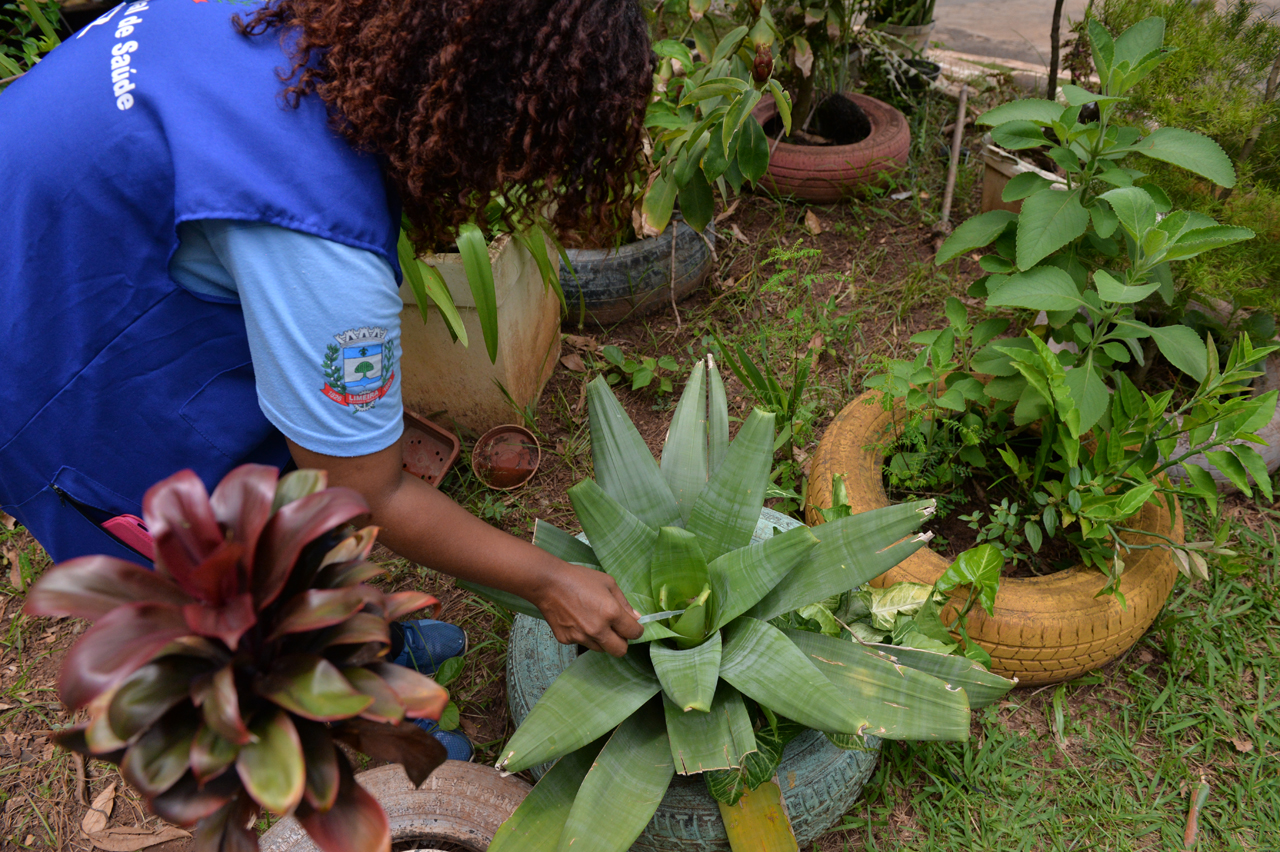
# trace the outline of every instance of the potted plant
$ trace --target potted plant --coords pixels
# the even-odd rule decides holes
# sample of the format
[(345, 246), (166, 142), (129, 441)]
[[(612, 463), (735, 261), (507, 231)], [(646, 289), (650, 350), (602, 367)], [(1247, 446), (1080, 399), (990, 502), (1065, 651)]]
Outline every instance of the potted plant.
[[(833, 741), (852, 749), (874, 748), (873, 737), (959, 739), (967, 737), (969, 700), (961, 686), (977, 680), (971, 661), (935, 654), (954, 676), (946, 683), (875, 647), (769, 623), (800, 607), (857, 586), (924, 544), (913, 532), (933, 508), (929, 500), (836, 520), (816, 532), (799, 524), (750, 545), (761, 516), (774, 439), (773, 415), (755, 410), (730, 444), (724, 389), (713, 364), (695, 366), (674, 415), (659, 466), (602, 378), (589, 388), (594, 480), (584, 480), (568, 492), (589, 544), (540, 522), (534, 543), (573, 562), (598, 565), (614, 577), (632, 605), (645, 616), (645, 633), (621, 660), (595, 651), (576, 656), (545, 691), (502, 752), (498, 767), (513, 772), (557, 760), (496, 837), (490, 851), (565, 849), (584, 837), (597, 852), (654, 847), (646, 826), (672, 794), (688, 795), (690, 784), (673, 783), (673, 777), (705, 782), (704, 802), (724, 817), (720, 842), (704, 832), (705, 848), (746, 850), (769, 840), (794, 846), (830, 825), (812, 822), (794, 837), (774, 775), (799, 778), (780, 766), (787, 743), (803, 735), (808, 750)], [(656, 822), (680, 821), (683, 810), (663, 812)], [(820, 787), (824, 804), (847, 793)]]
[[(884, 407), (855, 400), (831, 425), (815, 460), (809, 494), (814, 506), (827, 505), (832, 473), (846, 473), (854, 510), (887, 503), (882, 484), (882, 449), (889, 449), (888, 479), (949, 494), (985, 473), (986, 497), (967, 520), (980, 541), (991, 541), (1020, 564), (1039, 565), (1042, 546), (1066, 548), (1050, 560), (1068, 570), (1004, 581), (992, 619), (977, 613), (970, 631), (992, 654), (995, 669), (1030, 683), (1054, 682), (1097, 667), (1126, 650), (1155, 618), (1178, 572), (1206, 574), (1206, 553), (1222, 552), (1223, 540), (1183, 543), (1177, 499), (1196, 499), (1216, 508), (1217, 492), (1209, 473), (1186, 460), (1199, 452), (1248, 494), (1250, 476), (1265, 496), (1270, 494), (1269, 474), (1252, 443), (1275, 411), (1276, 395), (1240, 396), (1256, 373), (1248, 368), (1274, 348), (1257, 348), (1243, 335), (1223, 358), (1187, 326), (1152, 324), (1152, 314), (1138, 312), (1147, 297), (1173, 295), (1169, 264), (1253, 236), (1247, 229), (1221, 226), (1204, 216), (1169, 209), (1161, 189), (1119, 161), (1132, 153), (1179, 165), (1225, 186), (1235, 182), (1230, 162), (1213, 141), (1181, 129), (1159, 128), (1146, 135), (1116, 125), (1112, 117), (1130, 89), (1163, 59), (1163, 22), (1148, 18), (1114, 39), (1095, 21), (1089, 27), (1103, 92), (1063, 86), (1068, 105), (1030, 98), (1003, 105), (978, 118), (1007, 148), (1049, 146), (1049, 155), (1068, 175), (1065, 191), (1031, 172), (1011, 180), (1004, 197), (1025, 199), (1020, 214), (996, 210), (970, 218), (941, 246), (938, 263), (989, 245), (995, 250), (980, 261), (988, 274), (969, 290), (989, 305), (1047, 311), (1047, 343), (1034, 328), (1021, 338), (996, 339), (1009, 321), (993, 318), (974, 324), (958, 299), (947, 300), (948, 327), (915, 336), (924, 349), (913, 362), (892, 363), (872, 384), (884, 393)], [(1157, 353), (1196, 383), (1175, 400), (1175, 388), (1136, 388), (1125, 367), (1144, 364)], [(928, 581), (946, 568), (946, 559), (929, 552), (884, 578)], [(1080, 122), (1081, 107), (1092, 101), (1101, 107), (1098, 121)], [(1164, 473), (1181, 464), (1188, 480), (1175, 484)], [(906, 416), (892, 417), (894, 399)]]
[(866, 26), (871, 29), (878, 30), (893, 40), (893, 49), (911, 56), (920, 56), (928, 46), (929, 37), (935, 25), (934, 12), (936, 0), (868, 0), (866, 12)]
[(54, 739), (65, 748), (116, 764), (157, 815), (177, 825), (193, 826), (197, 852), (258, 848), (252, 822), (261, 811), (294, 815), (321, 850), (390, 849), (387, 817), (376, 801), (353, 781), (351, 765), (335, 743), (402, 765), (415, 786), (446, 759), (443, 745), (406, 719), (440, 717), (448, 696), (434, 681), (410, 669), (381, 662), (389, 647), (388, 621), (436, 602), (417, 591), (387, 594), (363, 582), (382, 571), (366, 561), (378, 530), (343, 526), (369, 510), (361, 497), (348, 489), (326, 489), (324, 472), (303, 470), (281, 477), (270, 466), (244, 465), (228, 474), (210, 496), (195, 473), (183, 471), (150, 488), (144, 499), (144, 517), (155, 542), (155, 572), (104, 555), (71, 560), (52, 569), (31, 588), (24, 610), (28, 614), (89, 618), (95, 622), (68, 653), (59, 678), (59, 695), (70, 710), (87, 712), (88, 721), (57, 732)]

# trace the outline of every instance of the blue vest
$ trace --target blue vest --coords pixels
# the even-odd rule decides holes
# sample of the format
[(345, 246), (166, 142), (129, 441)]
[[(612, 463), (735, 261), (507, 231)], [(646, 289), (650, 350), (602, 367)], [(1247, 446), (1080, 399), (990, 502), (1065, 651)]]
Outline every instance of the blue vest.
[[(296, 110), (284, 107), (277, 70), (290, 67), (276, 32), (249, 40), (234, 30), (230, 15), (253, 11), (242, 4), (200, 0), (147, 0), (120, 5), (66, 42), (0, 95), (0, 363), (0, 506), (26, 525), (56, 561), (96, 552), (146, 563), (98, 525), (111, 516), (140, 513), (145, 489), (182, 468), (193, 468), (210, 489), (233, 467), (251, 461), (281, 465), (289, 459), (283, 438), (259, 411), (242, 310), (238, 306), (197, 297), (179, 287), (167, 274), (179, 222), (209, 217), (268, 222), (379, 253), (397, 270), (398, 205), (375, 157), (358, 153), (330, 129), (324, 104), (311, 95)], [(316, 393), (324, 383), (317, 367)]]

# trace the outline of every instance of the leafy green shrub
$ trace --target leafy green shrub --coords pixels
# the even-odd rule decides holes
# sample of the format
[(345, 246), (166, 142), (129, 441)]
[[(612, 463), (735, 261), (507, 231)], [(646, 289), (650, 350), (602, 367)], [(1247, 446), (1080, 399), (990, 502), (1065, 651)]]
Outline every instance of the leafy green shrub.
[(390, 848), (389, 823), (379, 803), (354, 782), (350, 764), (335, 741), (382, 760), (402, 763), (416, 785), (446, 758), (441, 744), (406, 718), (441, 718), (447, 693), (427, 676), (381, 661), (389, 647), (388, 621), (437, 602), (418, 592), (387, 594), (362, 582), (382, 572), (366, 561), (378, 530), (341, 528), (369, 510), (363, 499), (350, 489), (326, 489), (324, 472), (299, 470), (278, 480), (276, 468), (247, 464), (228, 473), (210, 497), (194, 472), (183, 471), (152, 487), (144, 498), (144, 515), (158, 554), (154, 572), (110, 556), (73, 559), (50, 570), (29, 592), (24, 613), (88, 618), (96, 622), (68, 652), (59, 679), (59, 695), (70, 710), (86, 710), (90, 721), (54, 734), (60, 746), (119, 765), (123, 777), (143, 795), (156, 815), (177, 825), (193, 826), (196, 851), (255, 850), (258, 839), (250, 826), (261, 810), (294, 815), (324, 852)]
[[(0, 5), (0, 81), (19, 76), (32, 67), (47, 53), (60, 43), (57, 30), (61, 22), (60, 4), (46, 0), (18, 0)], [(0, 89), (5, 85), (0, 82)]]

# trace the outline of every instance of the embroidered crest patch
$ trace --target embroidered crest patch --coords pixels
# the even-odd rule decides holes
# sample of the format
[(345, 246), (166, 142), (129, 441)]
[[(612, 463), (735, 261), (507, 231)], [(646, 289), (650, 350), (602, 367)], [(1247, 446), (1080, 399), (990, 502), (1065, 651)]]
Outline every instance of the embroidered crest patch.
[(332, 401), (359, 411), (371, 409), (390, 389), (395, 377), (395, 343), (387, 339), (387, 329), (380, 327), (362, 327), (348, 330), (334, 337), (338, 344), (328, 344), (323, 361), (325, 381), (323, 392)]

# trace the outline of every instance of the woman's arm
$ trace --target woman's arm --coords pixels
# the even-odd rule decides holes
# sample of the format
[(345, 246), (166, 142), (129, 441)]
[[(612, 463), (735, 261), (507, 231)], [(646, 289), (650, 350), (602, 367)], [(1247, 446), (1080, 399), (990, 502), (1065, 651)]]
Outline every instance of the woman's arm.
[(626, 651), (628, 639), (638, 638), (642, 632), (635, 613), (612, 578), (604, 573), (563, 561), (526, 542), (489, 526), (430, 485), (403, 472), (400, 442), (376, 453), (346, 459), (312, 452), (289, 440), (290, 449), (299, 467), (328, 470), (330, 486), (345, 486), (362, 493), (371, 508), (372, 523), (382, 528), (378, 539), (403, 557), (449, 575), (517, 594), (539, 607), (559, 642), (580, 644), (621, 657)]

